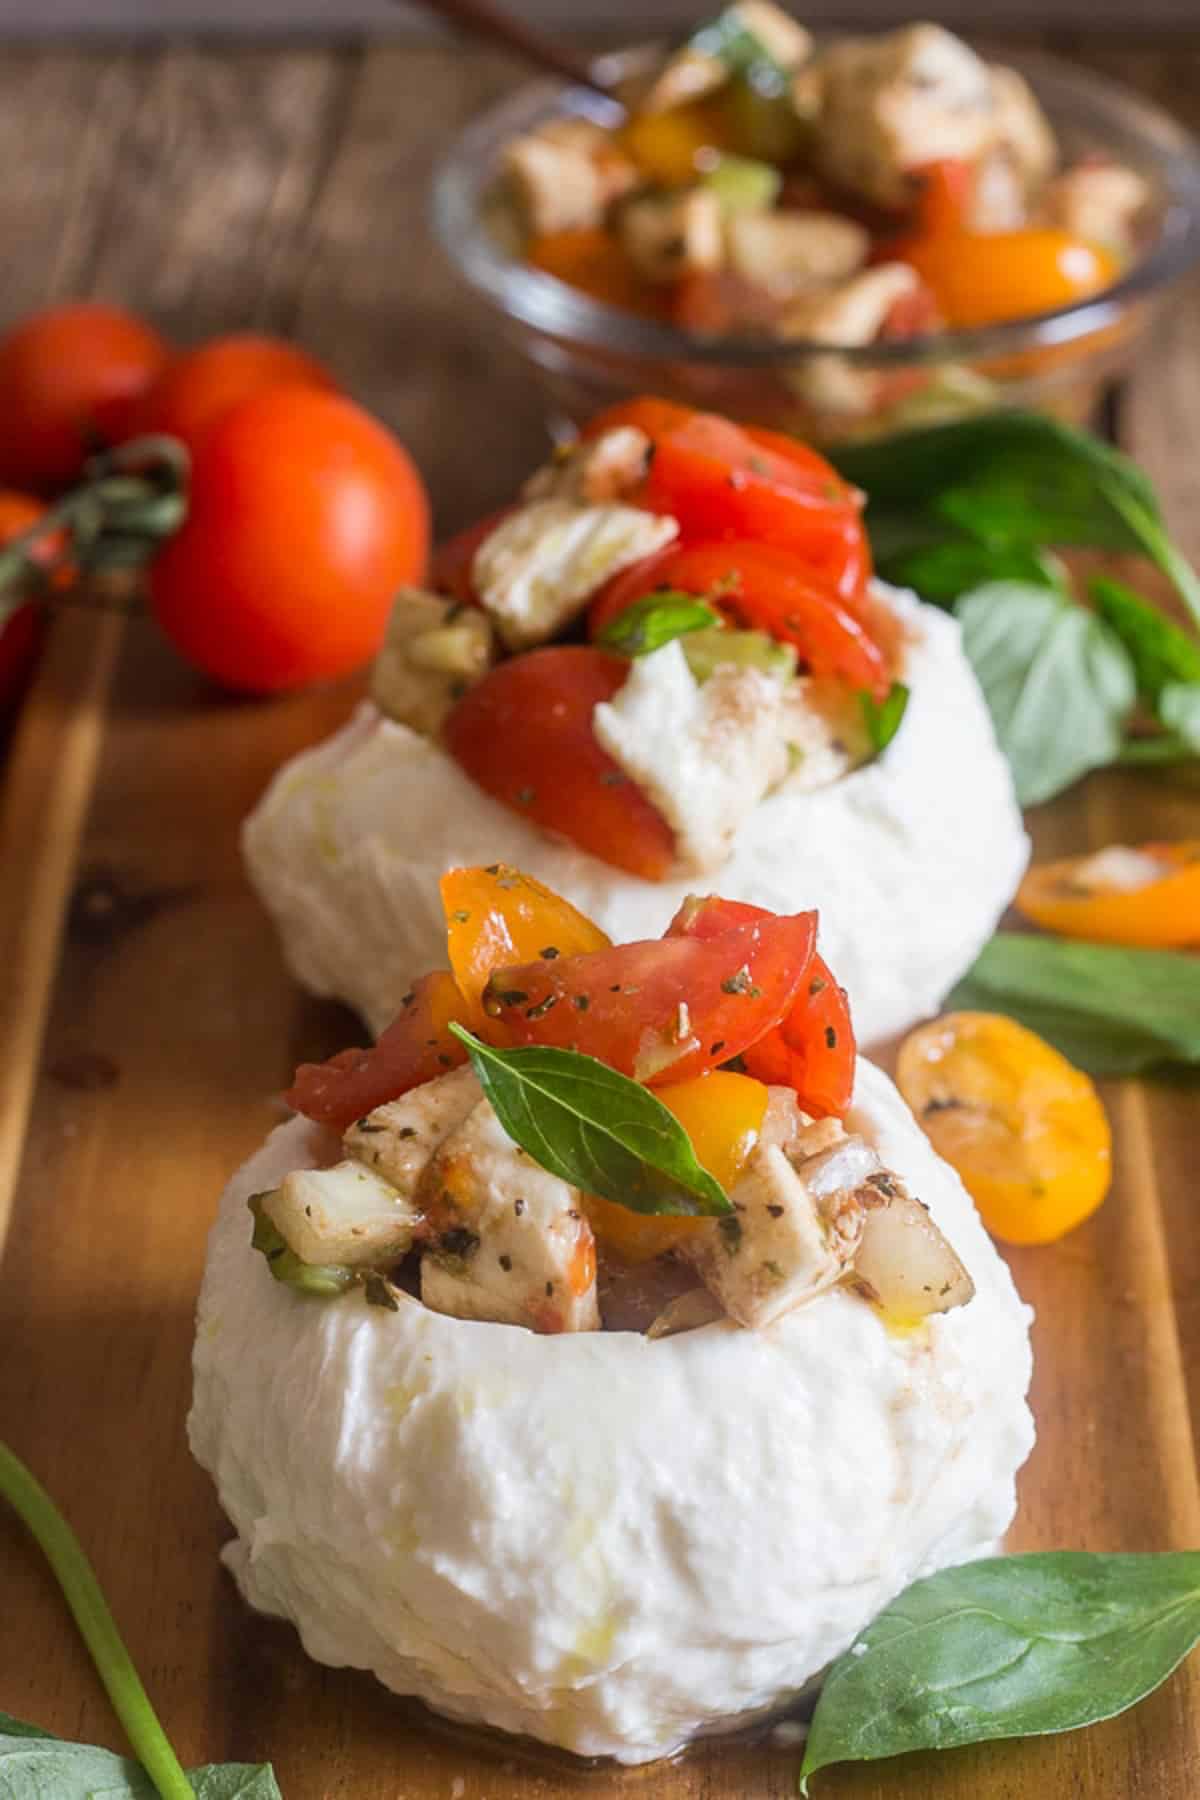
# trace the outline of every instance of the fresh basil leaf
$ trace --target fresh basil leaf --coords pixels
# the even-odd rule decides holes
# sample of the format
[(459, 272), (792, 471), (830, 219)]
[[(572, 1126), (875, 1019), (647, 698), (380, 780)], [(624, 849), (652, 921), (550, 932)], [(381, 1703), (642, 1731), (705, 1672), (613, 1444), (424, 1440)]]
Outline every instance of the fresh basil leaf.
[(1124, 727), (1135, 700), (1135, 678), (1130, 660), (1120, 641), (1090, 612), (1048, 589), (1013, 583), (990, 583), (962, 597), (955, 610), (963, 629), (963, 647), (983, 690), (1001, 744), (1011, 764), (1016, 790), (1022, 805), (1035, 805), (1057, 794), (1089, 770), (1113, 762), (1120, 752)]
[(1200, 958), (1177, 952), (1085, 943), (1029, 933), (1003, 932), (992, 939), (948, 999), (948, 1007), (1006, 1013), (1045, 1037), (1074, 1062), (1094, 1075), (1132, 1074), (1167, 1063), (1200, 1064)]
[[(119, 1800), (157, 1800), (157, 1789), (139, 1764), (105, 1749), (61, 1740), (40, 1729), (0, 1713), (0, 1800)], [(230, 1765), (208, 1765), (188, 1772), (188, 1780), (198, 1800), (283, 1800), (270, 1765)]]
[(1125, 521), (1139, 548), (1169, 577), (1196, 623), (1200, 625), (1200, 577), (1171, 540), (1152, 497), (1150, 503), (1124, 486), (1111, 471), (1102, 487), (1112, 507)]
[(890, 743), (897, 733), (906, 711), (910, 695), (909, 688), (895, 680), (883, 702), (877, 702), (869, 692), (860, 692), (860, 699), (868, 736), (875, 751), (880, 754)]
[(317, 1298), (333, 1298), (347, 1291), (359, 1281), (361, 1271), (342, 1265), (314, 1265), (303, 1262), (291, 1248), (263, 1208), (264, 1194), (254, 1194), (246, 1202), (254, 1221), (251, 1246), (262, 1254), (274, 1279), (301, 1292)]
[(1200, 683), (1185, 683), (1176, 682), (1165, 685), (1159, 694), (1158, 713), (1161, 721), (1175, 737), (1189, 748), (1193, 754), (1200, 754)]
[(1053, 553), (1023, 546), (993, 547), (965, 537), (949, 539), (900, 552), (879, 562), (879, 574), (894, 585), (915, 590), (925, 601), (950, 608), (965, 592), (984, 583), (1003, 580), (1067, 591), (1066, 571)]
[(874, 1760), (908, 1752), (1071, 1730), (1120, 1714), (1160, 1686), (1200, 1639), (1200, 1551), (1152, 1554), (1037, 1553), (989, 1559), (946, 1570), (915, 1583), (879, 1615), (827, 1675), (810, 1729), (799, 1783), (803, 1795), (814, 1772), (837, 1762)]
[(731, 1205), (717, 1181), (698, 1163), (684, 1128), (650, 1090), (581, 1052), (545, 1047), (499, 1050), (485, 1044), (455, 1023), (449, 1027), (467, 1049), (476, 1074), (506, 1133), (544, 1168), (573, 1185), (644, 1214), (680, 1214), (715, 1217), (732, 1213)]
[(630, 657), (638, 657), (652, 653), (678, 637), (719, 625), (719, 616), (709, 604), (693, 595), (673, 590), (659, 590), (643, 597), (613, 619), (598, 635), (596, 641), (600, 646)]
[(1117, 760), (1121, 766), (1140, 767), (1168, 766), (1195, 763), (1198, 753), (1196, 747), (1175, 732), (1133, 737), (1127, 740)]
[(745, 23), (741, 8), (735, 5), (727, 8), (713, 19), (696, 30), (687, 41), (685, 48), (718, 59), (733, 75), (766, 72), (774, 73), (780, 81), (786, 80), (786, 72), (764, 43)]
[(1109, 577), (1097, 577), (1089, 585), (1089, 595), (1099, 615), (1124, 644), (1132, 660), (1139, 689), (1153, 705), (1164, 688), (1173, 683), (1200, 684), (1200, 643), (1129, 587)]

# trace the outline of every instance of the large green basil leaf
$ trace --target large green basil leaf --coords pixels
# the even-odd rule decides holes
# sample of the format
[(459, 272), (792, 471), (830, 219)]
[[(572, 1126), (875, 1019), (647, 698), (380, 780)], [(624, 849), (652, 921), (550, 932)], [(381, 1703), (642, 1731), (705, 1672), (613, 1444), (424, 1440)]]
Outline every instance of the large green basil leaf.
[(963, 536), (901, 549), (877, 562), (880, 576), (894, 585), (913, 589), (927, 602), (949, 608), (966, 592), (982, 584), (997, 581), (1010, 581), (1067, 591), (1066, 572), (1052, 552), (1035, 550), (1024, 545), (996, 547)]
[(646, 595), (633, 603), (608, 623), (595, 640), (600, 646), (631, 658), (651, 654), (677, 638), (720, 625), (719, 616), (713, 607), (696, 595), (664, 589)]
[(817, 1770), (837, 1762), (873, 1760), (907, 1752), (1069, 1730), (1114, 1716), (1152, 1692), (1200, 1640), (1200, 1552), (1110, 1555), (1058, 1552), (993, 1558), (944, 1571), (914, 1584), (878, 1617), (827, 1675), (813, 1720), (801, 1774), (801, 1793)]
[[(139, 1764), (105, 1749), (61, 1740), (42, 1729), (0, 1712), (0, 1800), (156, 1800), (156, 1788)], [(282, 1800), (270, 1765), (206, 1765), (188, 1772), (188, 1780), (198, 1800)]]
[(1099, 615), (1122, 641), (1133, 662), (1139, 690), (1154, 705), (1165, 687), (1175, 684), (1200, 684), (1200, 643), (1125, 584), (1108, 577), (1098, 577), (1090, 583), (1089, 593)]
[(1062, 791), (1089, 770), (1113, 762), (1121, 750), (1124, 727), (1135, 700), (1135, 678), (1130, 660), (1121, 643), (1098, 618), (1050, 589), (1015, 583), (990, 583), (962, 597), (955, 610), (962, 625), (964, 649), (983, 690), (1001, 744), (1011, 764), (1016, 792), (1023, 806), (1039, 803)]
[(1045, 1037), (1078, 1066), (1099, 1075), (1131, 1074), (1168, 1063), (1200, 1063), (1200, 958), (1177, 952), (1093, 944), (1030, 933), (1004, 932), (994, 936), (949, 997), (948, 1007), (1006, 1013)]
[(474, 1070), (504, 1129), (541, 1166), (571, 1184), (644, 1214), (726, 1215), (733, 1210), (718, 1182), (698, 1163), (685, 1129), (650, 1090), (584, 1053), (545, 1046), (498, 1051), (454, 1023), (449, 1029), (466, 1045)]

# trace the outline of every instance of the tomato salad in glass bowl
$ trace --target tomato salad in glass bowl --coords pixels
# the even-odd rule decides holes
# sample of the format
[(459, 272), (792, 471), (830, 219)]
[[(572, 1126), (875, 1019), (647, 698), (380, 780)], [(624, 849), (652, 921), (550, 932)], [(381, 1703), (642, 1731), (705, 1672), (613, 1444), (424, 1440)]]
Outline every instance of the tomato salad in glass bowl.
[(691, 896), (660, 938), (622, 945), (535, 878), (498, 864), (449, 871), (441, 884), (442, 948), (375, 1046), (300, 1068), (287, 1098), (297, 1110), (229, 1184), (210, 1242), (197, 1328), (190, 1441), (237, 1533), (224, 1555), (250, 1604), (293, 1621), (319, 1661), (358, 1668), (456, 1718), (526, 1734), (584, 1755), (641, 1763), (791, 1705), (913, 1577), (989, 1553), (1013, 1516), (1013, 1477), (1031, 1447), (1029, 1317), (955, 1173), (935, 1154), (887, 1077), (857, 1056), (847, 1002), (809, 912), (778, 914), (713, 896)]
[(607, 413), (527, 483), (518, 502), (441, 547), (426, 591), (402, 591), (373, 676), (371, 699), (339, 734), (283, 767), (244, 828), (249, 875), (278, 924), (290, 966), (308, 988), (349, 1001), (378, 1031), (441, 943), (437, 880), (446, 868), (500, 855), (562, 890), (617, 939), (659, 931), (700, 877), (718, 880), (729, 898), (767, 907), (817, 906), (868, 1043), (934, 1010), (989, 935), (1024, 871), (1028, 848), (1006, 765), (953, 619), (873, 580), (859, 495), (818, 455), (786, 437), (646, 398)]

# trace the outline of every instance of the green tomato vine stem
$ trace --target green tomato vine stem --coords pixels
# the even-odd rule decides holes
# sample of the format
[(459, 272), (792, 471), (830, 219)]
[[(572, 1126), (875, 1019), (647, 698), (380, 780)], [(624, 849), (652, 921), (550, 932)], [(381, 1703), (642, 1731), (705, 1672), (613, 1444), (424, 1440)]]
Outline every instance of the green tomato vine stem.
[(8, 1501), (36, 1541), (50, 1565), (135, 1754), (163, 1800), (195, 1800), (194, 1791), (161, 1726), (123, 1642), (93, 1570), (75, 1534), (39, 1482), (7, 1446), (0, 1442), (0, 1496)]

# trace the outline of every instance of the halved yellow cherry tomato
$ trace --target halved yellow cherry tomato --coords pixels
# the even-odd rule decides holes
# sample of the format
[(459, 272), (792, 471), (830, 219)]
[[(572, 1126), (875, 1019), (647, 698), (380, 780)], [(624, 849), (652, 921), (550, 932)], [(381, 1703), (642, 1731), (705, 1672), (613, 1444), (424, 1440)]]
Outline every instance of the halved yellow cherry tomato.
[(1092, 941), (1143, 947), (1178, 948), (1200, 943), (1200, 839), (1171, 843), (1152, 842), (1133, 848), (1118, 845), (1091, 856), (1039, 865), (1028, 871), (1014, 902), (1024, 915), (1047, 931)]
[(984, 1013), (951, 1013), (913, 1031), (901, 1046), (897, 1074), (898, 1086), (937, 1151), (956, 1169), (975, 1202), (988, 1231), (1008, 1243), (1025, 1245), (1052, 1242), (1086, 1219), (1103, 1201), (1111, 1179), (1111, 1130), (1092, 1081), (1034, 1033), (1006, 1017)]
[[(694, 1079), (657, 1088), (654, 1093), (683, 1126), (691, 1140), (697, 1160), (729, 1192), (760, 1134), (768, 1100), (767, 1086), (749, 1077), (728, 1071), (714, 1071)], [(595, 1196), (586, 1196), (584, 1205), (595, 1233), (603, 1245), (630, 1263), (644, 1262), (677, 1247), (699, 1231), (713, 1228), (712, 1219), (642, 1214)]]
[(729, 127), (719, 108), (701, 99), (658, 113), (637, 115), (618, 134), (616, 144), (636, 163), (641, 174), (648, 182), (667, 187), (685, 186), (696, 179), (702, 151), (729, 149)]
[(472, 1018), (472, 1029), (481, 1030), (487, 1023), (480, 1000), (493, 969), (549, 958), (589, 953), (611, 947), (605, 933), (571, 904), (531, 876), (505, 864), (450, 869), (441, 879), (440, 886), (446, 921), (449, 957), (454, 976)]
[(935, 296), (940, 314), (951, 329), (971, 329), (1034, 315), (1067, 305), (1110, 287), (1119, 274), (1119, 263), (1110, 251), (1058, 228), (1042, 227), (995, 233), (946, 232), (907, 240), (895, 253), (916, 270)]

